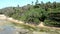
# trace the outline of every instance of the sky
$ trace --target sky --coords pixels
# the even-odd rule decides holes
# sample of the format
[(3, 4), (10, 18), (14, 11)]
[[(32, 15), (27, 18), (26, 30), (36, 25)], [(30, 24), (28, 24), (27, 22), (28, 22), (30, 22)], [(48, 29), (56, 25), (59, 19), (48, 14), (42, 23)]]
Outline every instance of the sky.
[[(0, 9), (7, 7), (16, 7), (18, 4), (20, 7), (28, 4), (31, 4), (32, 1), (35, 2), (37, 1), (35, 0), (0, 0)], [(45, 2), (49, 2), (48, 1), (52, 2), (57, 1), (55, 2), (60, 2), (60, 0), (43, 0), (39, 0), (39, 4), (41, 1)]]

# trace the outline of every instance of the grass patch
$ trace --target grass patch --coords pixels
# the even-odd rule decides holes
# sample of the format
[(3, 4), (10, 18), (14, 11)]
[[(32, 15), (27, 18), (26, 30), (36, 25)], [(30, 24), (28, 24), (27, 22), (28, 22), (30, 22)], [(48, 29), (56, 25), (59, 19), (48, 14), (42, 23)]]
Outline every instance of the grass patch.
[(24, 24), (12, 23), (14, 26), (21, 27), (25, 29), (27, 29), (32, 31), (36, 30), (36, 27), (34, 26)]
[(21, 27), (25, 29), (27, 29), (31, 31), (35, 31), (42, 32), (53, 33), (57, 33), (60, 34), (59, 31), (60, 33), (60, 30), (58, 29), (54, 29), (50, 28), (40, 27), (40, 28), (36, 26), (32, 27), (34, 26), (24, 24), (12, 23), (13, 25), (17, 27)]

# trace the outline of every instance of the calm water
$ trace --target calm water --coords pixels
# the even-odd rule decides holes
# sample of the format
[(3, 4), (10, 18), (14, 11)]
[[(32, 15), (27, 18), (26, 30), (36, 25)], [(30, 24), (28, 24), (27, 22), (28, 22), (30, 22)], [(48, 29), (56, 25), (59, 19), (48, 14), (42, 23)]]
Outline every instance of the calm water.
[(0, 34), (17, 34), (16, 31), (16, 29), (15, 28), (10, 25), (12, 24), (8, 24), (11, 22), (4, 20), (0, 20)]
[(8, 26), (3, 26), (2, 28), (4, 29), (0, 31), (0, 34), (16, 34), (16, 30), (12, 27)]

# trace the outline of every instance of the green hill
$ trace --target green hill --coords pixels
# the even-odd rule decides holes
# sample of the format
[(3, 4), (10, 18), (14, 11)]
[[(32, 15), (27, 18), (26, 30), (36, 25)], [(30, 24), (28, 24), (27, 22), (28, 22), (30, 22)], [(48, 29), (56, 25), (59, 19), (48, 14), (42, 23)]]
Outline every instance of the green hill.
[(55, 26), (60, 27), (60, 3), (56, 2), (50, 3), (52, 2), (43, 3), (42, 1), (41, 3), (37, 3), (34, 5), (27, 4), (26, 6), (20, 7), (9, 7), (1, 9), (0, 10), (0, 14), (5, 14), (6, 16), (13, 17), (15, 19), (23, 21), (26, 23), (33, 24), (37, 25), (38, 24), (41, 22), (44, 22), (45, 25), (51, 26)]

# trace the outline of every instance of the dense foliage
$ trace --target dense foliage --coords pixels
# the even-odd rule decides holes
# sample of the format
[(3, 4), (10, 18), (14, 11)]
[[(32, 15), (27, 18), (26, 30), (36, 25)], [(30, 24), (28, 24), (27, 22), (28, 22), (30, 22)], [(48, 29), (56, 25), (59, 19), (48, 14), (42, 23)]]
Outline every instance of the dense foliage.
[[(57, 26), (55, 25), (60, 26), (60, 3), (56, 2), (50, 3), (52, 2), (49, 2), (45, 3), (41, 1), (41, 3), (38, 3), (38, 0), (34, 3), (36, 4), (34, 6), (32, 1), (32, 5), (29, 4), (25, 6), (21, 7), (20, 8), (18, 4), (18, 7), (13, 7), (5, 9), (7, 8), (3, 9), (1, 9), (0, 12), (1, 15), (2, 13), (10, 17), (12, 17), (19, 20), (23, 21), (27, 23), (34, 24), (39, 24), (40, 22), (44, 22), (45, 25), (53, 26)], [(3, 10), (4, 10), (4, 11), (3, 12)], [(52, 14), (51, 15), (51, 13), (52, 13)], [(57, 13), (57, 14), (56, 15), (56, 13)], [(58, 20), (59, 20), (59, 21), (58, 22)]]

